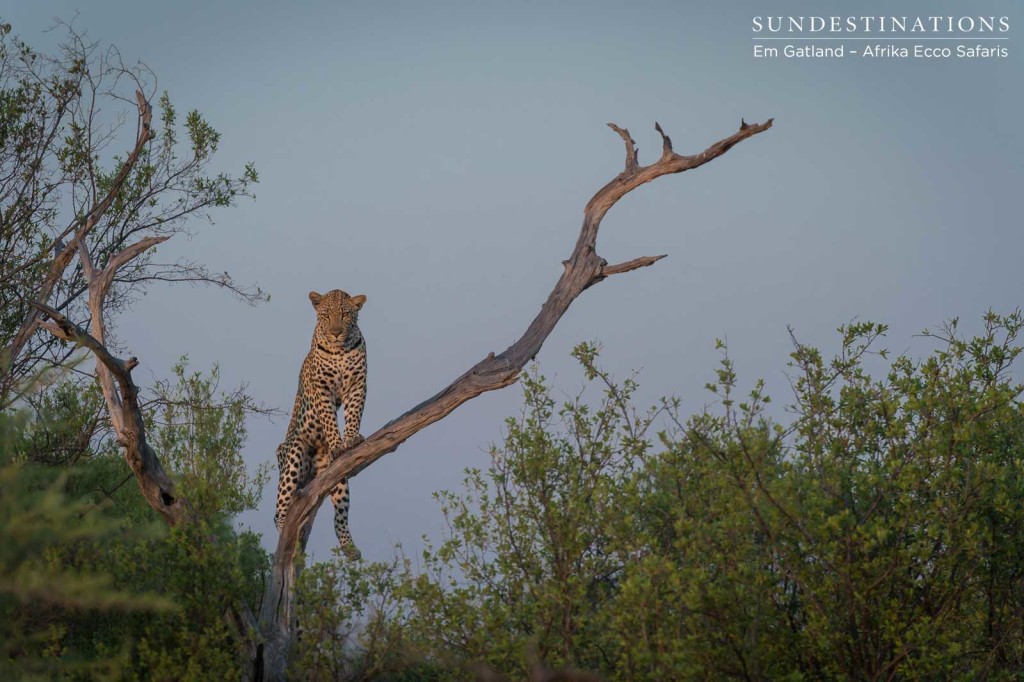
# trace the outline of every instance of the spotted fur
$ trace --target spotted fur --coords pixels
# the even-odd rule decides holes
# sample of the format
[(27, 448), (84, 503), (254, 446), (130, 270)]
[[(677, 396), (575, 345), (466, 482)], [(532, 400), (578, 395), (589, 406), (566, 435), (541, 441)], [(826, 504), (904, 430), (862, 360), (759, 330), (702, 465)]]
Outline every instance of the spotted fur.
[[(280, 474), (275, 522), (278, 529), (282, 527), (290, 504), (296, 491), (325, 469), (337, 453), (363, 442), (359, 430), (365, 402), (367, 370), (365, 342), (357, 324), (358, 312), (367, 299), (362, 295), (351, 297), (342, 290), (332, 290), (325, 295), (310, 291), (309, 297), (318, 317), (309, 352), (302, 365), (293, 413), (284, 442), (278, 447), (277, 456)], [(349, 498), (348, 481), (344, 478), (330, 494), (335, 508), (334, 527), (341, 547), (351, 554), (358, 555), (348, 527)], [(339, 433), (337, 414), (338, 407), (343, 405), (344, 431)]]

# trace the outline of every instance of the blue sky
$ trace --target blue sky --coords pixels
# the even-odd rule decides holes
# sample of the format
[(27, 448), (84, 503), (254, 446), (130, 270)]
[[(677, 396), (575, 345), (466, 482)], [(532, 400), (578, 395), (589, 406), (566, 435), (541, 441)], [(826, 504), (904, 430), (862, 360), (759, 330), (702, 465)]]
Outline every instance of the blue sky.
[[(677, 393), (690, 413), (711, 400), (702, 388), (718, 362), (713, 339), (726, 337), (742, 381), (764, 378), (778, 404), (787, 400), (788, 324), (801, 340), (835, 350), (836, 327), (855, 318), (889, 323), (888, 349), (921, 354), (931, 347), (913, 334), (958, 315), (974, 329), (984, 310), (1008, 311), (1022, 303), (1024, 232), (1020, 229), (1022, 64), (1016, 34), (1020, 14), (1014, 2), (903, 2), (899, 14), (1010, 16), (1009, 57), (997, 60), (757, 60), (752, 57), (751, 18), (759, 14), (892, 14), (891, 3), (736, 2), (732, 3), (351, 2), (70, 2), (42, 0), (5, 9), (3, 15), (27, 41), (43, 48), (57, 36), (43, 31), (59, 16), (149, 65), (180, 110), (199, 108), (223, 134), (215, 168), (235, 173), (252, 160), (262, 176), (256, 198), (167, 243), (165, 253), (198, 259), (270, 291), (272, 302), (251, 309), (216, 291), (155, 286), (117, 325), (118, 337), (141, 361), (137, 381), (166, 376), (177, 356), (187, 353), (198, 369), (219, 361), (226, 384), (246, 382), (257, 399), (289, 409), (314, 320), (306, 293), (337, 288), (369, 296), (360, 322), (369, 346), (369, 396), (362, 429), (365, 435), (435, 392), (489, 352), (502, 350), (523, 331), (547, 295), (575, 241), (585, 202), (622, 167), (622, 143), (604, 124), (628, 126), (647, 164), (661, 149), (653, 121), (661, 122), (681, 154), (698, 151), (748, 122), (774, 117), (776, 126), (695, 172), (660, 179), (628, 195), (604, 220), (598, 251), (611, 262), (661, 252), (670, 256), (651, 268), (606, 280), (577, 299), (537, 359), (560, 393), (573, 394), (582, 383), (568, 352), (580, 340), (598, 340), (605, 366), (620, 377), (640, 369), (641, 401)], [(352, 532), (367, 558), (386, 558), (397, 541), (414, 554), (424, 533), (438, 538), (443, 525), (431, 492), (459, 486), (464, 466), (487, 466), (487, 445), (501, 439), (503, 418), (519, 411), (520, 392), (516, 387), (479, 397), (352, 480)], [(246, 461), (271, 461), (287, 423), (252, 421)], [(272, 536), (273, 482), (258, 513), (244, 515), (242, 522)], [(328, 510), (321, 513), (310, 547), (322, 557), (334, 543)]]

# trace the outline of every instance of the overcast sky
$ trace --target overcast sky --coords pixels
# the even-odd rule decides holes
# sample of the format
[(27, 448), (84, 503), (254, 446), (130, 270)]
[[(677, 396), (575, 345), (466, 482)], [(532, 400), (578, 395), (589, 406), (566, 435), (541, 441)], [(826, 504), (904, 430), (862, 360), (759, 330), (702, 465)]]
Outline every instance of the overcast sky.
[[(123, 342), (142, 363), (135, 373), (140, 383), (167, 376), (177, 356), (187, 353), (196, 369), (219, 363), (226, 386), (246, 382), (255, 398), (289, 410), (315, 318), (306, 293), (336, 288), (369, 296), (359, 320), (369, 348), (369, 391), (362, 431), (367, 434), (443, 387), (487, 353), (508, 347), (536, 314), (573, 248), (586, 200), (623, 167), (622, 141), (604, 126), (609, 120), (629, 128), (646, 164), (661, 150), (653, 121), (660, 121), (680, 153), (692, 153), (735, 131), (740, 122), (775, 118), (775, 126), (696, 171), (662, 178), (628, 195), (604, 220), (597, 248), (610, 262), (668, 252), (656, 266), (606, 280), (578, 298), (537, 357), (560, 394), (574, 394), (583, 381), (568, 353), (579, 340), (600, 341), (604, 366), (620, 377), (639, 369), (642, 402), (677, 393), (686, 412), (698, 410), (711, 398), (702, 388), (716, 368), (715, 337), (726, 338), (744, 386), (762, 376), (778, 404), (787, 402), (788, 324), (803, 341), (836, 350), (836, 327), (855, 318), (889, 323), (888, 349), (922, 355), (932, 347), (913, 334), (958, 315), (974, 329), (985, 310), (1009, 311), (1024, 302), (1021, 268), (1022, 102), (1021, 14), (1014, 2), (902, 2), (898, 14), (1010, 16), (1008, 57), (994, 60), (754, 60), (751, 25), (753, 15), (891, 14), (893, 2), (741, 2), (294, 2), (181, 0), (171, 3), (40, 0), (6, 4), (2, 15), (28, 43), (44, 48), (58, 36), (43, 32), (59, 16), (98, 39), (149, 65), (180, 111), (197, 107), (223, 134), (214, 169), (237, 173), (252, 160), (261, 174), (256, 197), (160, 248), (259, 284), (273, 295), (270, 303), (250, 309), (221, 291), (156, 286), (116, 327)], [(399, 541), (414, 555), (424, 534), (439, 540), (443, 526), (432, 492), (459, 487), (464, 467), (488, 465), (487, 446), (502, 437), (502, 419), (520, 410), (521, 390), (514, 386), (470, 402), (358, 476), (352, 483), (352, 532), (367, 559), (388, 559)], [(251, 421), (246, 457), (251, 465), (272, 460), (288, 422)], [(272, 548), (276, 473), (258, 512), (242, 516)], [(328, 504), (319, 515), (310, 548), (322, 558), (334, 544)]]

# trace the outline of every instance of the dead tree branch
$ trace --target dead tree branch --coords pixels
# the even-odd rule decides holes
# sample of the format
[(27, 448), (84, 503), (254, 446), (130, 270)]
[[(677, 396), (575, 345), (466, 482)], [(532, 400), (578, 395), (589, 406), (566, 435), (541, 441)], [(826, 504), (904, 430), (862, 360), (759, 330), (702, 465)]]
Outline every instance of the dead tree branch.
[(585, 207), (583, 224), (575, 247), (570, 257), (563, 262), (564, 270), (540, 311), (520, 339), (499, 354), (491, 353), (440, 392), (384, 426), (356, 447), (336, 455), (335, 461), (319, 476), (299, 492), (293, 500), (276, 549), (271, 575), (260, 616), (260, 624), (265, 640), (264, 660), (266, 679), (282, 679), (294, 610), (292, 599), (295, 576), (295, 556), (303, 546), (302, 536), (326, 495), (342, 478), (354, 476), (383, 456), (395, 450), (412, 435), (449, 414), (460, 405), (485, 392), (499, 389), (514, 383), (527, 362), (533, 359), (570, 304), (587, 288), (607, 277), (650, 265), (666, 256), (646, 256), (611, 266), (596, 254), (596, 241), (601, 221), (609, 209), (628, 192), (663, 175), (694, 169), (720, 156), (740, 142), (770, 128), (773, 120), (760, 124), (742, 124), (739, 131), (690, 157), (673, 153), (671, 141), (657, 123), (656, 128), (663, 140), (662, 156), (652, 165), (638, 166), (636, 146), (628, 131), (613, 124), (608, 125), (625, 140), (626, 148), (625, 169), (595, 194)]
[(42, 314), (50, 318), (52, 323), (42, 322), (43, 326), (57, 337), (77, 343), (92, 351), (107, 377), (115, 378), (121, 391), (109, 394), (106, 384), (103, 389), (118, 442), (125, 449), (125, 457), (148, 504), (172, 525), (187, 518), (191, 513), (186, 501), (176, 496), (174, 486), (164, 471), (158, 457), (146, 441), (143, 414), (139, 406), (138, 389), (131, 377), (131, 370), (139, 364), (134, 356), (125, 361), (115, 357), (99, 340), (52, 308), (41, 303), (34, 303), (35, 308)]

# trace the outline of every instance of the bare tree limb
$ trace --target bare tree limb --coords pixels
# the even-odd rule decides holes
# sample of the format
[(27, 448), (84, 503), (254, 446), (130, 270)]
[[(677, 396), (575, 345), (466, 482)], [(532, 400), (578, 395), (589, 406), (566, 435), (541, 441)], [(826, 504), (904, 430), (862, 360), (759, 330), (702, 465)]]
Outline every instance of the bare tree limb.
[(614, 265), (603, 265), (598, 276), (601, 279), (611, 275), (625, 273), (643, 267), (647, 267), (664, 258), (668, 255), (663, 253), (662, 255), (641, 257), (628, 261)]
[[(663, 158), (672, 154), (672, 144), (670, 138), (666, 135), (658, 122), (655, 122), (655, 129), (661, 136), (663, 140)], [(741, 131), (743, 128), (742, 123), (741, 125)]]
[[(65, 341), (75, 341), (75, 337), (56, 324), (51, 322), (41, 321), (39, 324), (40, 327), (48, 331), (56, 337)], [(39, 304), (32, 304), (38, 306)]]
[[(151, 507), (163, 516), (168, 523), (173, 525), (192, 516), (187, 501), (176, 496), (174, 485), (164, 471), (158, 457), (146, 441), (143, 415), (138, 402), (138, 388), (132, 380), (131, 370), (139, 364), (135, 356), (125, 360), (118, 359), (98, 340), (86, 331), (68, 320), (65, 316), (45, 304), (33, 303), (34, 308), (53, 321), (52, 325), (47, 322), (47, 328), (56, 327), (59, 331), (58, 337), (73, 340), (93, 352), (98, 362), (116, 379), (120, 389), (119, 399), (114, 403), (108, 400), (107, 405), (114, 423), (117, 439), (125, 451), (125, 457), (138, 482), (143, 495)], [(119, 413), (115, 419), (114, 410)]]
[(627, 130), (620, 127), (613, 123), (609, 123), (608, 126), (622, 137), (626, 146), (626, 155), (625, 172), (629, 172), (635, 169), (638, 163), (637, 158), (638, 150), (634, 141)]
[(254, 305), (267, 299), (265, 292), (258, 285), (243, 285), (236, 283), (227, 271), (214, 272), (202, 264), (180, 259), (173, 263), (147, 263), (145, 271), (134, 273), (118, 273), (114, 281), (128, 284), (159, 281), (173, 283), (185, 283), (193, 285), (213, 285), (229, 291), (242, 301), (250, 305)]
[[(94, 278), (90, 281), (90, 290), (93, 289), (93, 280), (105, 296), (117, 272), (120, 268), (152, 247), (168, 240), (170, 235), (144, 238), (128, 246), (118, 253), (111, 257), (98, 279)], [(94, 307), (90, 301), (90, 308)]]
[(87, 242), (84, 239), (79, 241), (78, 245), (79, 255), (79, 259), (81, 264), (83, 277), (86, 282), (90, 282), (94, 278), (95, 274), (94, 266)]
[[(118, 270), (150, 248), (169, 239), (169, 236), (143, 238), (109, 258), (107, 265), (100, 272), (96, 272), (90, 258), (87, 245), (83, 241), (80, 245), (80, 257), (83, 267), (83, 277), (88, 271), (88, 304), (91, 320), (91, 336), (101, 346), (106, 343), (106, 334), (104, 312), (105, 300)], [(124, 391), (119, 395), (115, 388), (111, 370), (97, 357), (97, 377), (109, 411), (113, 428), (119, 436), (125, 430), (123, 397)]]
[(546, 339), (569, 306), (585, 289), (608, 276), (651, 265), (665, 256), (643, 257), (611, 266), (596, 254), (596, 240), (601, 221), (608, 210), (623, 196), (634, 189), (663, 175), (677, 173), (696, 168), (722, 155), (738, 143), (772, 127), (770, 119), (763, 124), (749, 125), (692, 156), (681, 156), (672, 151), (671, 141), (656, 123), (656, 128), (663, 138), (663, 153), (659, 160), (648, 166), (638, 166), (636, 147), (627, 129), (608, 124), (626, 144), (625, 169), (596, 193), (586, 206), (580, 234), (571, 256), (563, 262), (564, 270), (537, 316), (518, 340), (498, 355), (491, 353), (444, 389), (384, 426), (358, 446), (334, 455), (334, 462), (294, 497), (280, 535), (260, 616), (260, 625), (266, 644), (264, 653), (267, 679), (283, 679), (294, 609), (292, 599), (295, 577), (295, 556), (304, 545), (303, 536), (326, 495), (344, 478), (354, 476), (383, 456), (395, 450), (412, 435), (449, 414), (461, 404), (485, 392), (502, 388), (515, 382), (520, 372), (537, 354)]

